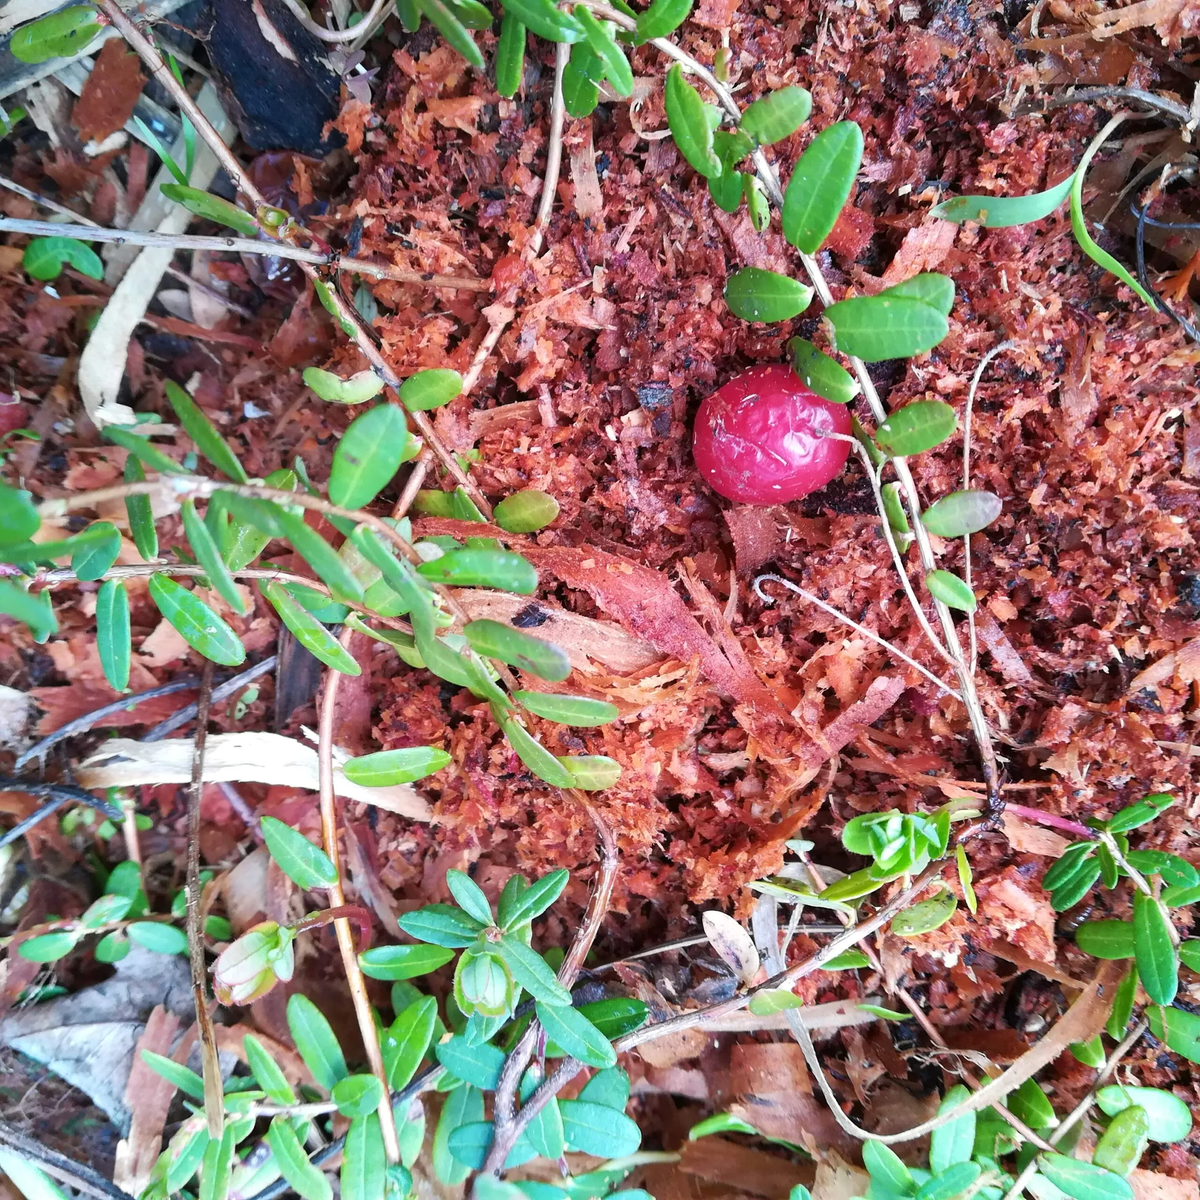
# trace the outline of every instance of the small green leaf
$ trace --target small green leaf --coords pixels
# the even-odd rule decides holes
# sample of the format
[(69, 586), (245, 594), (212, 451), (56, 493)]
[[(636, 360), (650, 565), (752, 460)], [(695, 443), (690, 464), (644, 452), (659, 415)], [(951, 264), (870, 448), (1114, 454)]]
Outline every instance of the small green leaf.
[(259, 1085), (274, 1104), (289, 1105), (296, 1103), (295, 1094), (282, 1070), (260, 1040), (252, 1034), (246, 1033), (243, 1038), (243, 1043), (247, 1064)]
[(641, 1142), (641, 1134), (636, 1123), (623, 1113), (603, 1105), (580, 1100), (561, 1100), (559, 1104), (566, 1142), (569, 1149), (606, 1158), (619, 1158), (636, 1152)]
[(361, 404), (379, 394), (384, 388), (384, 381), (372, 370), (364, 370), (344, 379), (332, 372), (320, 368), (308, 367), (303, 370), (303, 382), (322, 400), (349, 405)]
[(470, 916), (484, 926), (493, 925), (493, 916), (490, 905), (481, 888), (462, 871), (451, 869), (446, 873), (446, 883), (456, 903)]
[(575, 727), (597, 727), (614, 721), (619, 715), (618, 707), (609, 702), (585, 697), (521, 690), (513, 692), (511, 697), (533, 714), (559, 723)]
[(371, 978), (393, 981), (414, 978), (436, 970), (454, 959), (453, 950), (425, 944), (412, 945), (392, 945), (372, 947), (359, 955), (359, 962), (364, 974)]
[(793, 371), (810, 390), (833, 403), (846, 404), (856, 396), (861, 389), (857, 381), (848, 371), (806, 339), (796, 337), (789, 340), (788, 347)]
[(295, 549), (330, 589), (334, 599), (359, 604), (363, 599), (363, 589), (344, 561), (325, 539), (296, 514), (278, 506), (272, 506), (274, 516), (280, 528)]
[(580, 1091), (578, 1098), (587, 1102), (600, 1104), (620, 1111), (624, 1110), (629, 1099), (632, 1084), (628, 1075), (622, 1068), (616, 1067), (597, 1072)]
[(481, 70), (485, 64), (482, 54), (467, 28), (447, 0), (415, 0), (416, 7), (426, 16), (442, 35), (450, 46), (471, 65)]
[(509, 533), (527, 533), (536, 532), (550, 525), (557, 517), (560, 511), (558, 502), (547, 493), (534, 489), (525, 489), (507, 497), (495, 506), (493, 516), (495, 523)]
[(410, 1082), (430, 1048), (438, 1025), (437, 1002), (433, 997), (424, 996), (411, 1002), (399, 1013), (382, 1039), (382, 1052), (389, 1085), (393, 1089), (403, 1088)]
[(96, 521), (67, 541), (72, 547), (71, 567), (80, 581), (93, 581), (102, 577), (112, 566), (120, 552), (121, 540), (120, 532), (112, 523), (105, 521)]
[(595, 110), (599, 97), (599, 89), (595, 80), (603, 76), (603, 63), (585, 42), (577, 42), (571, 49), (569, 60), (563, 72), (562, 89), (565, 108), (568, 114), (577, 119), (587, 118)]
[(633, 93), (633, 72), (625, 52), (608, 30), (585, 6), (577, 4), (574, 9), (574, 15), (584, 32), (585, 39), (592, 50), (603, 61), (605, 76), (617, 94), (626, 98)]
[(386, 1194), (387, 1164), (378, 1115), (372, 1114), (351, 1120), (346, 1136), (340, 1180), (340, 1200), (384, 1200)]
[(1042, 880), (1042, 887), (1048, 891), (1053, 891), (1063, 883), (1067, 882), (1082, 866), (1085, 860), (1095, 853), (1097, 842), (1077, 842), (1068, 846), (1057, 861), (1048, 868)]
[(401, 463), (408, 435), (406, 419), (403, 410), (391, 404), (382, 404), (372, 408), (356, 418), (347, 429), (335, 451), (329, 479), (329, 497), (335, 503), (344, 508), (359, 509), (371, 502), (392, 479)]
[(474, 944), (484, 927), (456, 906), (438, 904), (423, 907), (402, 915), (397, 919), (401, 929), (418, 940), (453, 949), (462, 949)]
[(132, 905), (132, 897), (106, 894), (92, 903), (79, 919), (82, 926), (89, 930), (96, 930), (111, 922), (122, 920), (127, 914)]
[(700, 94), (684, 77), (680, 64), (674, 64), (667, 73), (665, 92), (665, 104), (668, 124), (674, 140), (686, 160), (698, 173), (706, 177), (713, 177), (722, 174), (722, 164), (713, 149), (713, 132)]
[(909, 1169), (891, 1148), (876, 1141), (869, 1141), (864, 1144), (862, 1153), (863, 1163), (871, 1178), (872, 1184), (885, 1194), (897, 1196), (912, 1196), (916, 1190), (916, 1184)]
[(423, 778), (451, 764), (452, 757), (443, 750), (428, 745), (378, 752), (347, 760), (342, 768), (347, 780), (366, 787), (384, 787), (413, 782)]
[(417, 569), (426, 579), (455, 586), (476, 587), (487, 587), (524, 595), (532, 594), (537, 588), (537, 572), (529, 561), (518, 554), (508, 551), (465, 548), (451, 551), (434, 560), (422, 563)]
[[(147, 561), (153, 561), (158, 556), (158, 537), (150, 497), (144, 494), (127, 496), (124, 500), (131, 537), (140, 555)], [(125, 482), (143, 482), (147, 477), (139, 459), (133, 453), (126, 456), (124, 475)]]
[(185, 474), (183, 468), (151, 443), (148, 438), (133, 433), (119, 426), (109, 425), (103, 429), (103, 436), (115, 444), (134, 454), (144, 466), (161, 474)]
[(1178, 958), (1172, 935), (1172, 926), (1160, 900), (1135, 890), (1133, 901), (1133, 927), (1136, 963), (1143, 988), (1154, 1003), (1167, 1006), (1174, 1000), (1178, 987)]
[(188, 950), (187, 938), (182, 929), (161, 922), (139, 921), (126, 926), (125, 932), (132, 941), (153, 952), (167, 955), (186, 954)]
[(988, 228), (1000, 228), (1024, 224), (1042, 219), (1059, 207), (1069, 194), (1074, 178), (1074, 172), (1060, 183), (1044, 191), (1021, 197), (999, 197), (980, 195), (953, 197), (938, 204), (931, 211), (931, 216), (958, 224), (970, 221)]
[(1154, 1037), (1164, 1042), (1171, 1050), (1192, 1062), (1200, 1063), (1200, 1016), (1182, 1009), (1171, 1007), (1150, 1006), (1144, 1011)]
[(128, 596), (124, 582), (115, 579), (106, 581), (97, 592), (96, 613), (96, 635), (99, 658), (108, 683), (116, 692), (124, 692), (128, 686), (131, 656), (130, 615)]
[(1097, 1034), (1089, 1040), (1070, 1044), (1067, 1048), (1074, 1057), (1085, 1065), (1097, 1069), (1103, 1068), (1106, 1058), (1101, 1036)]
[(982, 1174), (982, 1167), (977, 1162), (959, 1162), (928, 1179), (916, 1192), (916, 1200), (952, 1200), (968, 1190)]
[(37, 642), (43, 642), (58, 629), (57, 620), (49, 603), (48, 593), (44, 591), (35, 595), (6, 580), (0, 580), (0, 613), (14, 617), (28, 625), (32, 631)]
[(938, 928), (952, 917), (957, 908), (957, 898), (952, 892), (944, 891), (940, 895), (913, 905), (900, 913), (893, 919), (890, 928), (893, 934), (903, 937), (910, 937), (922, 935)]
[(852, 190), (862, 157), (863, 135), (856, 122), (844, 121), (830, 126), (815, 137), (799, 160), (787, 187), (781, 217), (784, 236), (789, 243), (808, 254), (815, 254), (832, 230)]
[[(560, 1110), (556, 1099), (552, 1098), (530, 1121), (523, 1135), (540, 1156), (554, 1160), (558, 1159), (565, 1152), (565, 1140)], [(541, 1081), (541, 1073), (532, 1069), (525, 1073), (520, 1086), (519, 1094), (523, 1103), (532, 1095)], [(527, 1195), (514, 1185), (510, 1185), (519, 1193), (510, 1200), (528, 1200)], [(493, 1200), (508, 1200), (497, 1195)], [(487, 1200), (482, 1196), (472, 1200)], [(606, 1075), (612, 1072), (602, 1072)]]
[(498, 922), (503, 929), (511, 930), (538, 917), (549, 908), (562, 893), (569, 879), (569, 872), (565, 869), (558, 869), (522, 889), (519, 893), (510, 893), (507, 889), (501, 897), (498, 912)]
[(235, 453), (210, 420), (187, 392), (172, 381), (168, 380), (164, 383), (166, 395), (183, 427), (201, 454), (228, 478), (243, 485), (248, 482), (248, 477)]
[(884, 292), (874, 296), (860, 296), (838, 302), (828, 307), (824, 314), (833, 327), (833, 339), (838, 351), (872, 362), (909, 357), (934, 347), (946, 337), (949, 328), (947, 320), (938, 310), (921, 301)]
[(505, 98), (512, 98), (521, 86), (524, 74), (527, 33), (525, 26), (512, 14), (506, 12), (502, 17), (495, 64), (496, 85), (498, 93)]
[(538, 1002), (555, 1006), (571, 1005), (571, 993), (559, 984), (554, 973), (541, 956), (519, 938), (510, 935), (502, 938), (495, 946), (508, 967), (515, 982), (522, 987)]
[(953, 434), (957, 426), (956, 414), (951, 406), (941, 401), (917, 401), (903, 406), (886, 419), (876, 432), (876, 440), (885, 450), (897, 457), (922, 453), (942, 443)]
[(1113, 1005), (1106, 1023), (1106, 1028), (1110, 1036), (1117, 1040), (1122, 1038), (1130, 1020), (1139, 982), (1136, 967), (1132, 966), (1115, 990)]
[(812, 108), (812, 98), (807, 89), (789, 84), (748, 105), (743, 114), (739, 127), (760, 145), (772, 144), (790, 136), (808, 119)]
[(998, 496), (984, 490), (964, 490), (948, 494), (934, 503), (922, 514), (921, 519), (927, 530), (935, 535), (947, 538), (960, 537), (980, 531), (995, 521), (1002, 511), (1003, 503)]
[(193, 499), (184, 499), (181, 505), (183, 529), (199, 565), (204, 568), (209, 583), (236, 614), (245, 615), (247, 607), (219, 552), (210, 532), (196, 511)]
[(25, 939), (19, 943), (17, 948), (20, 956), (28, 961), (38, 963), (48, 963), (56, 961), (73, 951), (79, 936), (72, 931), (60, 930)]
[(180, 204), (195, 216), (229, 227), (247, 238), (255, 238), (261, 230), (256, 218), (235, 204), (220, 197), (193, 187), (176, 184), (162, 184), (160, 190), (164, 196)]
[(279, 1171), (290, 1187), (305, 1200), (332, 1200), (332, 1188), (323, 1172), (312, 1165), (296, 1134), (284, 1116), (276, 1116), (267, 1130), (267, 1141)]
[(455, 13), (464, 26), (470, 29), (479, 31), (491, 29), (495, 19), (491, 11), (478, 0), (446, 0), (447, 4)]
[(513, 749), (525, 766), (539, 778), (554, 787), (565, 788), (576, 786), (574, 777), (561, 760), (552, 754), (534, 738), (516, 718), (500, 713), (493, 706), (493, 714)]
[(1096, 1097), (1097, 1105), (1105, 1114), (1113, 1117), (1135, 1106), (1144, 1112), (1148, 1120), (1148, 1135), (1151, 1140), (1161, 1143), (1181, 1142), (1190, 1135), (1193, 1123), (1191, 1112), (1186, 1103), (1171, 1093), (1161, 1089), (1135, 1086), (1110, 1085), (1100, 1089)]
[(469, 621), (462, 629), (469, 645), (479, 654), (497, 659), (549, 681), (565, 680), (571, 672), (571, 663), (567, 653), (554, 644), (503, 623), (487, 619)]
[(0, 543), (16, 543), (30, 541), (40, 526), (40, 516), (29, 492), (0, 483)]
[(615, 997), (582, 1005), (575, 1011), (583, 1016), (610, 1041), (614, 1040), (643, 1025), (649, 1017), (649, 1008), (643, 1001), (630, 997)]
[(560, 756), (559, 761), (572, 776), (572, 786), (585, 791), (602, 791), (615, 785), (621, 776), (621, 765), (613, 758), (600, 755), (581, 755), (577, 756)]
[(1094, 140), (1085, 152), (1073, 177), (1069, 195), (1071, 223), (1076, 240), (1083, 251), (1095, 262), (1133, 290), (1153, 312), (1157, 309), (1154, 299), (1120, 262), (1096, 243), (1087, 228), (1083, 210), (1082, 191), (1086, 172), (1093, 156), (1100, 144)]
[(28, 63), (41, 63), (57, 57), (76, 55), (85, 48), (101, 30), (102, 26), (97, 20), (96, 10), (89, 5), (71, 7), (51, 14), (21, 27), (11, 37), (8, 50), (18, 60)]
[[(936, 1175), (958, 1163), (967, 1162), (972, 1158), (975, 1138), (977, 1113), (968, 1111), (934, 1130), (931, 1135), (929, 1158), (930, 1168)], [(960, 1083), (947, 1091), (938, 1109), (938, 1116), (941, 1117), (956, 1110), (970, 1099), (970, 1091)]]
[(1133, 923), (1117, 920), (1088, 921), (1078, 927), (1075, 935), (1077, 943), (1084, 952), (1094, 957), (1107, 960), (1129, 959), (1135, 956)]
[(104, 273), (102, 261), (88, 243), (67, 237), (40, 237), (32, 240), (25, 249), (22, 261), (23, 267), (32, 278), (43, 281), (55, 280), (66, 266), (72, 266), (81, 273), (93, 279), (101, 279)]
[(870, 967), (871, 963), (867, 955), (862, 951), (856, 948), (852, 948), (828, 960), (821, 965), (823, 970), (840, 970), (863, 969)]
[(261, 829), (268, 851), (283, 872), (303, 890), (322, 890), (334, 886), (338, 879), (337, 868), (321, 848), (315, 845), (306, 837), (277, 818), (266, 816), (261, 819)]
[[(585, 1017), (574, 1008), (549, 1005), (539, 1001), (536, 1006), (538, 1018), (548, 1036), (567, 1054), (592, 1067), (603, 1068), (614, 1066), (616, 1062), (616, 1054), (609, 1040)], [(622, 1151), (612, 1151), (607, 1153), (618, 1154)]]
[(699, 1122), (689, 1130), (688, 1140), (693, 1141), (709, 1136), (727, 1133), (737, 1133), (755, 1136), (761, 1136), (755, 1127), (742, 1119), (730, 1113), (718, 1113)]
[(352, 1118), (367, 1116), (378, 1108), (383, 1096), (383, 1086), (373, 1074), (352, 1074), (338, 1081), (332, 1089), (331, 1097), (341, 1115)]
[(151, 1051), (144, 1049), (139, 1052), (143, 1060), (154, 1072), (194, 1100), (204, 1101), (204, 1085), (201, 1076), (184, 1065), (176, 1062), (172, 1059)]
[(505, 1053), (497, 1047), (487, 1043), (472, 1046), (459, 1034), (438, 1044), (435, 1050), (437, 1059), (451, 1075), (485, 1091), (493, 1091), (498, 1084), (505, 1060)]
[(867, 1003), (854, 1006), (859, 1010), (870, 1014), (884, 1020), (895, 1021), (902, 1021), (910, 1019), (912, 1014), (890, 1009), (883, 1006)]
[(1058, 1123), (1058, 1119), (1050, 1102), (1041, 1086), (1033, 1079), (1026, 1079), (1022, 1085), (1007, 1097), (1005, 1104), (1013, 1114), (1036, 1131), (1052, 1127)]
[(653, 39), (667, 37), (686, 20), (692, 8), (693, 0), (653, 0), (650, 7), (636, 16), (635, 43), (641, 45)]
[(329, 1023), (314, 1003), (301, 993), (295, 993), (289, 997), (286, 1010), (289, 1030), (297, 1049), (317, 1084), (330, 1094), (338, 1082), (349, 1074), (342, 1051)]
[(777, 1012), (800, 1008), (804, 1006), (803, 1000), (789, 989), (769, 989), (754, 994), (750, 1000), (748, 1006), (751, 1013), (761, 1016), (771, 1015)]
[(952, 308), (954, 299), (954, 285), (950, 278), (942, 274), (934, 272), (923, 272), (885, 290), (886, 296), (918, 300), (932, 307), (944, 316), (948, 316)]
[(361, 666), (320, 621), (301, 606), (283, 584), (276, 581), (265, 581), (260, 584), (262, 592), (301, 646), (326, 666), (351, 676), (358, 676), (361, 672)]
[(536, 35), (552, 42), (576, 43), (584, 40), (584, 32), (578, 21), (573, 17), (553, 4), (552, 0), (502, 0), (502, 6), (505, 12), (511, 13)]
[(240, 665), (245, 659), (246, 651), (239, 638), (217, 613), (196, 595), (162, 575), (154, 575), (149, 579), (148, 590), (151, 598), (162, 614), (192, 648), (205, 657), (221, 665), (232, 666)]
[(1137, 803), (1120, 810), (1105, 824), (1108, 831), (1113, 833), (1126, 832), (1149, 822), (1175, 803), (1175, 798), (1169, 793), (1156, 793), (1147, 796)]
[(199, 1200), (224, 1200), (228, 1195), (234, 1149), (234, 1135), (237, 1125), (233, 1122), (226, 1122), (222, 1137), (209, 1140), (204, 1150), (200, 1172), (200, 1186), (197, 1193)]
[(470, 1168), (454, 1159), (448, 1148), (449, 1137), (459, 1127), (480, 1122), (484, 1115), (483, 1094), (476, 1088), (468, 1085), (455, 1087), (445, 1098), (435, 1131), (431, 1152), (431, 1160), (437, 1180), (452, 1187), (463, 1182), (470, 1173)]
[(812, 288), (784, 275), (760, 268), (747, 267), (728, 277), (725, 289), (725, 301), (734, 315), (748, 321), (759, 322), (775, 322), (789, 319), (804, 311), (810, 304), (813, 293)]
[(1128, 1182), (1120, 1176), (1101, 1167), (1056, 1153), (1042, 1153), (1037, 1159), (1039, 1170), (1052, 1183), (1074, 1200), (1132, 1200), (1134, 1193)]
[(1131, 1106), (1118, 1113), (1110, 1123), (1096, 1147), (1092, 1160), (1095, 1165), (1125, 1176), (1137, 1166), (1148, 1144), (1150, 1125), (1146, 1112), (1138, 1106)]
[(973, 592), (962, 579), (950, 572), (940, 569), (929, 572), (925, 577), (926, 588), (934, 598), (951, 608), (967, 612), (975, 612), (977, 605), (977, 600)]
[(1174, 886), (1163, 889), (1160, 899), (1170, 907), (1182, 907), (1194, 904), (1200, 903), (1200, 885), (1186, 887)]
[(963, 896), (969, 910), (974, 915), (977, 911), (977, 899), (973, 884), (971, 869), (964, 846), (960, 843), (956, 847), (956, 864), (961, 888), (963, 892)]

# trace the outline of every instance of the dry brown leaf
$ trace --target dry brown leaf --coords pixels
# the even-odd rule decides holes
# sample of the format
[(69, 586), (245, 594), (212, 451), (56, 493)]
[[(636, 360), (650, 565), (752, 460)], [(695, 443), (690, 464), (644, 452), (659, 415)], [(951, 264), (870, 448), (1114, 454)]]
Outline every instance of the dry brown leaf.
[(1031, 824), (1007, 810), (1002, 817), (1004, 832), (1014, 850), (1057, 859), (1069, 843), (1068, 839), (1044, 827)]
[(773, 1199), (785, 1200), (794, 1185), (811, 1181), (811, 1169), (795, 1165), (773, 1154), (734, 1143), (717, 1135), (685, 1143), (682, 1150), (678, 1170), (711, 1183), (723, 1184), (739, 1192)]
[(821, 1156), (817, 1163), (815, 1177), (811, 1190), (814, 1200), (851, 1200), (855, 1197), (866, 1195), (869, 1186), (870, 1178), (866, 1171), (849, 1164), (836, 1153)]
[(772, 1096), (782, 1094), (812, 1094), (812, 1083), (800, 1046), (791, 1041), (766, 1044), (756, 1043), (736, 1044), (731, 1048), (730, 1067), (730, 1090), (738, 1096)]
[(127, 48), (123, 39), (115, 38), (104, 43), (72, 112), (71, 120), (78, 130), (81, 142), (101, 141), (122, 128), (131, 117), (145, 81), (138, 55)]
[(1200, 1200), (1200, 1186), (1195, 1179), (1181, 1179), (1142, 1169), (1134, 1169), (1127, 1178), (1133, 1189), (1135, 1200)]

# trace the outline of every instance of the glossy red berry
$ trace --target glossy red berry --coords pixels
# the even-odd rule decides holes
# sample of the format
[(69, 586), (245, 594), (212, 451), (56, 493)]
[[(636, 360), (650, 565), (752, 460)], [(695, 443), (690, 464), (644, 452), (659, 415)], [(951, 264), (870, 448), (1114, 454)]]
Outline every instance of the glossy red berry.
[(767, 505), (788, 502), (823, 488), (841, 472), (851, 448), (845, 441), (821, 436), (823, 430), (849, 436), (852, 424), (847, 407), (829, 402), (807, 388), (788, 365), (751, 367), (701, 402), (694, 425), (693, 450), (697, 468), (711, 487), (725, 498), (746, 504)]

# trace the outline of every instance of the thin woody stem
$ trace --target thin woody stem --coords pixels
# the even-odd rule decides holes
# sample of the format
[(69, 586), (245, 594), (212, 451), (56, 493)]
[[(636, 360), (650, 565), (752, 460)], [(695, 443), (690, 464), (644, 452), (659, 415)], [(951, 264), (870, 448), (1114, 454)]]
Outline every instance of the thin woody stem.
[[(406, 283), (484, 292), (492, 290), (488, 280), (424, 273), (339, 255), (329, 255), (310, 249), (276, 241), (266, 241), (230, 236), (207, 236), (113, 229), (97, 225), (71, 224), (0, 217), (0, 231), (35, 236), (64, 237), (76, 240), (170, 248), (188, 251), (222, 251), (269, 256), (335, 268), (339, 270)], [(196, 282), (184, 276), (189, 284)]]
[[(97, 0), (100, 6), (113, 25), (148, 66), (153, 76), (176, 102), (212, 151), (235, 185), (257, 208), (273, 208), (244, 172), (240, 163), (217, 133), (183, 85), (176, 80), (153, 44), (114, 0)], [(335, 286), (329, 286), (314, 263), (297, 260), (303, 272), (315, 284), (321, 284), (335, 309), (335, 315), (373, 368), (388, 387), (398, 392), (401, 381), (377, 347), (356, 309), (344, 301)], [(426, 412), (409, 414), (420, 432), (449, 473), (470, 496), (487, 518), (491, 516), (491, 505), (438, 436)]]
[(328, 43), (336, 44), (354, 41), (360, 34), (362, 29), (368, 26), (376, 20), (387, 4), (389, 0), (376, 0), (370, 11), (355, 25), (339, 30), (331, 30), (318, 24), (298, 0), (283, 0), (286, 6), (301, 25), (315, 37)]
[[(399, 1162), (399, 1145), (387, 1076), (372, 1008), (368, 997), (350, 921), (340, 916), (334, 926), (367, 1060), (373, 1073), (382, 1084), (383, 1096), (378, 1110), (386, 1156), (389, 1163)], [(318, 738), (319, 798), (323, 847), (335, 868), (336, 878), (327, 890), (331, 909), (346, 905), (339, 860), (337, 815), (334, 792), (333, 749), (333, 732), (341, 673), (331, 669), (326, 672), (325, 690), (321, 701)], [(345, 629), (340, 638), (341, 646), (348, 651), (354, 636), (354, 630)]]

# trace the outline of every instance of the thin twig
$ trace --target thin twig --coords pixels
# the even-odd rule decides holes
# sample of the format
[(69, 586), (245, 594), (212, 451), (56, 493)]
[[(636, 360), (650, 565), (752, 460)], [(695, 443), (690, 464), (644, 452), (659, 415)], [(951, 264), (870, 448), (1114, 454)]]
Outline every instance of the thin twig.
[(38, 796), (49, 796), (48, 800), (27, 817), (0, 836), (0, 849), (17, 840), (31, 829), (69, 803), (82, 803), (103, 813), (114, 820), (120, 820), (122, 813), (119, 807), (84, 790), (67, 784), (57, 784), (4, 775), (0, 775), (0, 791), (13, 791)]
[(0, 1121), (0, 1147), (17, 1155), (49, 1175), (66, 1183), (77, 1190), (98, 1200), (135, 1200), (131, 1196), (88, 1166), (80, 1164), (20, 1132), (9, 1123)]
[[(156, 48), (115, 0), (96, 0), (109, 19), (146, 65), (154, 78), (175, 101), (240, 191), (259, 209), (273, 207), (244, 171), (239, 161), (222, 139), (186, 89), (170, 71)], [(328, 286), (316, 264), (297, 259), (304, 274), (316, 284), (322, 284), (340, 323), (386, 386), (398, 391), (401, 381), (374, 342), (357, 310), (342, 298), (336, 286)], [(437, 434), (426, 412), (411, 413), (411, 419), (451, 476), (462, 486), (487, 518), (491, 517), (491, 506), (474, 481), (470, 479)]]
[[(368, 1063), (383, 1087), (383, 1099), (378, 1109), (386, 1157), (389, 1163), (399, 1162), (399, 1145), (387, 1076), (374, 1017), (349, 921), (341, 917), (333, 923)], [(336, 878), (328, 889), (329, 906), (335, 908), (346, 904), (340, 866), (333, 766), (334, 725), (341, 672), (331, 669), (326, 672), (324, 694), (321, 701), (318, 736), (319, 798), (323, 847), (335, 868)], [(354, 636), (353, 629), (344, 629), (340, 639), (341, 646), (348, 651)]]
[[(213, 690), (209, 699), (210, 704), (222, 701), (255, 679), (269, 672), (276, 666), (277, 656), (271, 655), (248, 669), (229, 679)], [(200, 715), (200, 703), (198, 702), (186, 706), (153, 728), (140, 740), (144, 742), (160, 741), (193, 718)]]
[(1143, 89), (1119, 87), (1094, 87), (1073, 89), (1040, 98), (1026, 103), (1013, 110), (1013, 117), (1079, 103), (1092, 103), (1096, 101), (1109, 99), (1132, 100), (1168, 115), (1185, 125), (1190, 121), (1191, 115), (1187, 106)]
[(309, 13), (298, 0), (284, 0), (285, 5), (301, 25), (317, 39), (330, 43), (343, 43), (353, 41), (360, 33), (364, 26), (376, 20), (387, 4), (389, 0), (376, 0), (372, 8), (360, 22), (341, 30), (332, 30), (321, 26), (314, 21)]
[(205, 1111), (209, 1137), (217, 1141), (221, 1138), (224, 1124), (223, 1087), (215, 1035), (206, 993), (206, 969), (203, 941), (199, 857), (200, 813), (203, 788), (203, 768), (214, 665), (206, 659), (201, 676), (198, 703), (198, 724), (194, 739), (188, 811), (187, 884), (186, 922), (192, 988), (200, 1037)]
[(923, 675), (947, 694), (961, 701), (962, 695), (925, 667), (893, 644), (818, 597), (783, 577), (772, 573), (766, 573), (755, 577), (752, 585), (759, 598), (768, 604), (774, 604), (776, 600), (763, 592), (760, 585), (765, 582), (776, 582), (798, 595), (806, 601), (820, 608), (862, 636), (867, 638)]
[[(487, 280), (421, 272), (339, 255), (332, 255), (278, 241), (266, 241), (222, 235), (208, 236), (116, 229), (99, 226), (61, 223), (0, 217), (0, 231), (42, 237), (62, 237), (83, 241), (171, 248), (186, 251), (221, 251), (268, 256), (335, 268), (341, 271), (417, 285), (481, 292), (491, 291), (491, 283)], [(182, 276), (188, 284), (196, 283), (189, 276)]]

